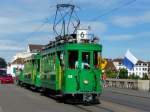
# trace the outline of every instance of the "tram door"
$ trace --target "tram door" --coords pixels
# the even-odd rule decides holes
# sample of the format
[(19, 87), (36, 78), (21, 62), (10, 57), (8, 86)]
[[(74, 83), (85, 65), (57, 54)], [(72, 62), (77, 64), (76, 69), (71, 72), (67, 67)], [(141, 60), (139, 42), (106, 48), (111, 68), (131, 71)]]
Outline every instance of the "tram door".
[(81, 52), (80, 53), (80, 69), (78, 73), (78, 74), (80, 78), (80, 86), (79, 90), (82, 92), (92, 92), (94, 88), (94, 83), (93, 85), (94, 81), (94, 77), (93, 73), (91, 69), (92, 61), (91, 62), (92, 56), (92, 52), (88, 51), (87, 52), (83, 51)]

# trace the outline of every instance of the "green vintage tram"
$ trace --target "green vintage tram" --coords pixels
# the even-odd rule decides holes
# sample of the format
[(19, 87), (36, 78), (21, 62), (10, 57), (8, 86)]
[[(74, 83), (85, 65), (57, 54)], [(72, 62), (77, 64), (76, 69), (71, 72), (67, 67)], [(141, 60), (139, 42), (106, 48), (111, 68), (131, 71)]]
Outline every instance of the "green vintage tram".
[[(24, 84), (34, 88), (42, 88), (44, 91), (54, 95), (66, 99), (64, 100), (72, 99), (73, 101), (86, 102), (93, 103), (98, 101), (97, 97), (101, 94), (102, 90), (101, 75), (102, 73), (100, 65), (101, 63), (101, 58), (102, 46), (98, 41), (93, 35), (89, 35), (85, 29), (76, 29), (76, 32), (75, 32), (71, 34), (65, 34), (57, 36), (54, 41), (50, 41), (48, 44), (43, 47), (42, 51), (38, 52), (35, 54), (31, 56), (26, 59), (25, 64), (24, 70), (21, 71), (19, 77), (19, 84)], [(61, 3), (60, 7), (66, 7), (66, 5), (62, 4)]]
[(19, 78), (19, 82), (28, 85), (32, 87), (43, 88), (51, 93), (51, 92), (56, 94), (54, 95), (60, 95), (63, 97), (70, 97), (77, 98), (81, 99), (82, 96), (82, 101), (89, 102), (95, 100), (96, 100), (96, 96), (98, 96), (101, 94), (102, 90), (101, 78), (100, 59), (99, 59), (101, 55), (102, 47), (101, 45), (93, 42), (85, 42), (90, 40), (84, 40), (84, 42), (83, 42), (77, 43), (75, 37), (76, 39), (76, 34), (73, 40), (71, 35), (70, 37), (68, 37), (72, 40), (68, 39), (69, 42), (65, 42), (61, 43), (60, 42), (65, 40), (54, 41), (45, 46), (41, 52), (37, 53), (26, 59), (24, 70), (20, 73)]

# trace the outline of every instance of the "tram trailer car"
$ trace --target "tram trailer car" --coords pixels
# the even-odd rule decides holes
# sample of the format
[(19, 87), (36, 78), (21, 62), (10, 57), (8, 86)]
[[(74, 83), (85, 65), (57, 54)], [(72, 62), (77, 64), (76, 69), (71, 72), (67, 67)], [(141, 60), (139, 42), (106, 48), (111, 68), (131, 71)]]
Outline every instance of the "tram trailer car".
[(24, 70), (20, 72), (19, 79), (19, 83), (28, 85), (29, 86), (37, 88), (42, 88), (46, 91), (57, 96), (60, 96), (69, 101), (68, 99), (70, 98), (75, 101), (93, 103), (98, 101), (97, 97), (101, 94), (102, 90), (101, 75), (100, 62), (100, 58), (102, 50), (102, 46), (100, 44), (92, 42), (86, 42), (84, 39), (84, 42), (79, 43), (75, 41), (76, 42), (65, 42), (61, 43), (61, 41), (55, 41), (51, 42), (47, 45), (45, 46), (41, 52), (34, 55), (26, 59)]
[(24, 69), (22, 70), (20, 70), (18, 78), (18, 84), (24, 86), (22, 85), (29, 87), (30, 89), (30, 87), (34, 89), (41, 89), (41, 85), (40, 72), (40, 65), (41, 55), (42, 54), (39, 53), (35, 54), (25, 59)]

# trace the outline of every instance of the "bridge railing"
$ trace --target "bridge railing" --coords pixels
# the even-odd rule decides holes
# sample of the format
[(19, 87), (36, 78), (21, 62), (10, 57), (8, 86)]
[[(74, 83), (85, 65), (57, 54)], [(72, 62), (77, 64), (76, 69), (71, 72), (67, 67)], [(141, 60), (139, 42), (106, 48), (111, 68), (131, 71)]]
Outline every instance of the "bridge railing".
[(138, 90), (150, 91), (150, 80), (139, 80), (125, 79), (106, 79), (105, 86), (106, 87), (111, 87), (120, 88), (124, 88)]

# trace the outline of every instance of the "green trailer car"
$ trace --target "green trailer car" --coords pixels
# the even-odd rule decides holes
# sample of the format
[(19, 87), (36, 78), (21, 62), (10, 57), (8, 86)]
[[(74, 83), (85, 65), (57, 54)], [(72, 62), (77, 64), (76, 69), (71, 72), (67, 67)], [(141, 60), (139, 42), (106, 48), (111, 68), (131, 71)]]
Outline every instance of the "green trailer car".
[(40, 63), (41, 57), (40, 53), (38, 53), (36, 54), (31, 56), (27, 58), (26, 58), (24, 66), (24, 68), (22, 71), (21, 69), (18, 77), (18, 83), (22, 85), (24, 84), (25, 85), (30, 87), (34, 87), (38, 89), (39, 88), (41, 88), (41, 84), (40, 73)]

